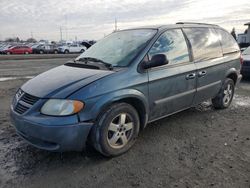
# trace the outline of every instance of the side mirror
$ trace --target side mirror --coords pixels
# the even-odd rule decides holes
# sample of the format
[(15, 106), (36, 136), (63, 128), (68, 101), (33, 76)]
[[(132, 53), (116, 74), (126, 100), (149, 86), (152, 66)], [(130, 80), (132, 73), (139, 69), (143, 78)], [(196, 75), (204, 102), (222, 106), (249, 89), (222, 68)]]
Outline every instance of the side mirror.
[(144, 69), (146, 69), (154, 67), (162, 66), (168, 64), (169, 62), (165, 54), (157, 54), (153, 56), (152, 55), (151, 61), (148, 62), (144, 64)]

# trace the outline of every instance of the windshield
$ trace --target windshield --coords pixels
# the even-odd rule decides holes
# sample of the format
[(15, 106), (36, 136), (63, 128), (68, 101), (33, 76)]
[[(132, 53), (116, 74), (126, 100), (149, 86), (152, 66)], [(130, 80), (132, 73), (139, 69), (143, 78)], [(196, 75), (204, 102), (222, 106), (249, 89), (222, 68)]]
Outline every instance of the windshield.
[(242, 54), (245, 55), (250, 55), (250, 47), (249, 47), (245, 50), (244, 50)]
[(99, 41), (87, 50), (76, 59), (77, 60), (81, 59), (82, 58), (89, 57), (99, 59), (114, 66), (116, 66), (123, 67), (128, 66), (131, 61), (138, 53), (138, 52), (144, 48), (149, 40), (155, 35), (156, 31), (157, 30), (149, 29), (135, 29), (137, 30), (132, 30), (120, 31), (113, 33)]

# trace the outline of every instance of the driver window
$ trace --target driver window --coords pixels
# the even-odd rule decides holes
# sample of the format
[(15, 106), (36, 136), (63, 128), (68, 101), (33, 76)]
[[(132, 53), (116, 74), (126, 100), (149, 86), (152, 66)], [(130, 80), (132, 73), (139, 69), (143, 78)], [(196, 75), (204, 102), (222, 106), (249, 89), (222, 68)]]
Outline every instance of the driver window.
[(149, 58), (151, 59), (153, 55), (160, 54), (165, 54), (169, 62), (169, 64), (173, 64), (180, 63), (188, 62), (190, 61), (189, 56), (187, 45), (185, 39), (181, 30), (179, 29), (171, 29), (173, 30), (169, 30), (162, 34), (157, 40), (149, 52)]

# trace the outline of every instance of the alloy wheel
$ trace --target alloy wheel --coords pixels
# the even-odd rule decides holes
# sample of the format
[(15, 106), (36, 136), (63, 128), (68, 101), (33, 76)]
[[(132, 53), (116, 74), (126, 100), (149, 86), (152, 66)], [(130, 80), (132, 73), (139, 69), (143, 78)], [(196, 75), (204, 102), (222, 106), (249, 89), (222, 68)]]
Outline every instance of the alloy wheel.
[(107, 137), (108, 143), (112, 148), (117, 149), (124, 147), (130, 140), (131, 139), (134, 127), (134, 123), (131, 116), (129, 114), (125, 113), (121, 113), (112, 120), (108, 128), (108, 135)]
[(226, 105), (228, 105), (230, 102), (232, 98), (233, 94), (233, 86), (230, 84), (228, 84), (226, 88), (225, 87), (223, 94), (224, 92), (223, 103)]

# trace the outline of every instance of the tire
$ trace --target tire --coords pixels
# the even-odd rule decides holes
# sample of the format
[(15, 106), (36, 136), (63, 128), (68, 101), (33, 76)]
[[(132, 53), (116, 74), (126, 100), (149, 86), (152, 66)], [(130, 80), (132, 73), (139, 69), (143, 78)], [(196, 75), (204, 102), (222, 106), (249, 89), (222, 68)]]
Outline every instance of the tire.
[(54, 54), (58, 54), (58, 50), (54, 50)]
[(80, 52), (81, 53), (85, 52), (85, 50), (83, 49), (81, 49)]
[(44, 51), (42, 50), (39, 51), (40, 54), (44, 54)]
[(69, 50), (65, 50), (64, 53), (67, 54), (69, 53)]
[(126, 103), (118, 103), (109, 107), (106, 111), (101, 114), (91, 132), (91, 142), (95, 149), (105, 156), (112, 157), (120, 155), (128, 151), (134, 144), (139, 133), (139, 129), (140, 125), (139, 116), (135, 108), (130, 105)]
[(28, 55), (30, 53), (26, 51), (25, 54)]
[(10, 52), (5, 53), (8, 55), (9, 55), (12, 53)]
[(212, 99), (212, 103), (215, 109), (224, 109), (229, 107), (232, 101), (234, 95), (235, 85), (233, 80), (229, 78), (225, 78), (227, 79), (225, 80), (220, 91), (216, 97)]

